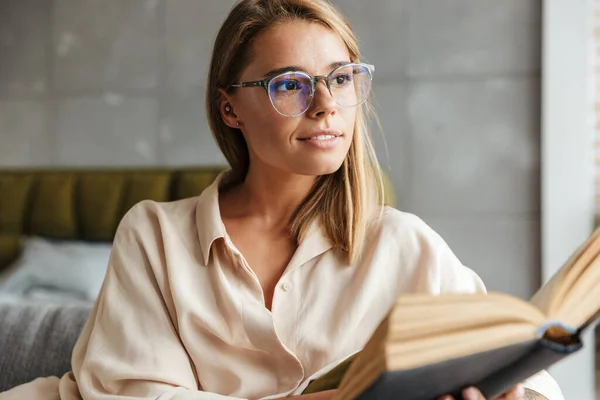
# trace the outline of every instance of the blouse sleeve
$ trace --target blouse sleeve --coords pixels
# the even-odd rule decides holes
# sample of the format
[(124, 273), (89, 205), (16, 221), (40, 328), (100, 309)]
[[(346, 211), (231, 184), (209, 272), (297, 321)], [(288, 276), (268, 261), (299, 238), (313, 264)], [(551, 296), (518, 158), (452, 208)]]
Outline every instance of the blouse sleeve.
[(84, 329), (74, 349), (72, 359), (73, 373), (83, 400), (134, 399), (186, 400), (222, 400), (234, 398), (201, 391), (193, 365), (179, 337), (178, 328), (173, 319), (174, 311), (173, 305), (164, 292), (168, 286), (162, 280), (166, 279), (160, 262), (165, 253), (161, 251), (160, 230), (155, 216), (142, 202), (132, 208), (122, 220), (116, 233), (104, 283)]
[(463, 265), (442, 237), (421, 219), (413, 215), (403, 215), (403, 222), (400, 226), (399, 232), (401, 245), (404, 249), (401, 261), (403, 265), (417, 265), (414, 287), (417, 291), (436, 295), (446, 293), (485, 293), (486, 289), (484, 283), (474, 271)]
[[(427, 271), (429, 290), (435, 293), (485, 293), (486, 289), (484, 283), (474, 271), (463, 265), (444, 240), (436, 233), (427, 228), (427, 240), (422, 240), (425, 245), (422, 250), (424, 259), (428, 266)], [(558, 385), (548, 372), (544, 370), (523, 382), (523, 386), (546, 398), (539, 396), (539, 400), (565, 400)]]

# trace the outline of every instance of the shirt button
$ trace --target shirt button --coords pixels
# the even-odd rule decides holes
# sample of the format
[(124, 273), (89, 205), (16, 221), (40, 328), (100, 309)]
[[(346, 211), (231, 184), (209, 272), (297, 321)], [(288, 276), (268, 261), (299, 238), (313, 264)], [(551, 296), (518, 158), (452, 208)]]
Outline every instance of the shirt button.
[(282, 286), (283, 291), (287, 291), (286, 292), (290, 290), (291, 289), (291, 285), (288, 283), (284, 283)]

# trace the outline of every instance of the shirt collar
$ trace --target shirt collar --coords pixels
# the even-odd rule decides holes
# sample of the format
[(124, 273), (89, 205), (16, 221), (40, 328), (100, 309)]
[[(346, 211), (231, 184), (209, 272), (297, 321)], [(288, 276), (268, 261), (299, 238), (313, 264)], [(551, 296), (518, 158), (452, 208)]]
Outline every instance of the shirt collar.
[(288, 268), (293, 268), (299, 266), (320, 255), (331, 249), (333, 246), (330, 240), (325, 234), (323, 228), (318, 220), (313, 220), (310, 225), (303, 239), (299, 244), (289, 264)]
[(224, 171), (219, 174), (212, 184), (202, 191), (198, 199), (196, 211), (196, 222), (200, 244), (205, 264), (208, 265), (212, 243), (217, 239), (226, 237), (226, 230), (221, 217), (219, 202), (219, 188), (224, 176), (229, 171)]
[[(196, 222), (199, 239), (205, 265), (208, 265), (210, 257), (212, 245), (216, 239), (228, 237), (226, 229), (221, 217), (219, 202), (219, 188), (224, 179), (229, 171), (224, 171), (219, 174), (213, 183), (206, 188), (200, 195), (198, 199), (196, 211)], [(326, 235), (319, 221), (315, 220), (310, 225), (304, 237), (289, 263), (290, 267), (301, 265), (315, 257), (327, 251), (333, 247), (331, 242)]]

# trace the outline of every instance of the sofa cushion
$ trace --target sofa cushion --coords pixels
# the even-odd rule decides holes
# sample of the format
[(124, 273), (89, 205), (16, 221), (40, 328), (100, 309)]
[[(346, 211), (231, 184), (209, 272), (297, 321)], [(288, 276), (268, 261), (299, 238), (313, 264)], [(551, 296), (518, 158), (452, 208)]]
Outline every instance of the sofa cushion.
[(32, 176), (28, 174), (7, 174), (0, 177), (0, 232), (14, 234), (21, 234), (23, 230), (23, 217), (28, 204), (32, 185)]
[(0, 233), (0, 272), (9, 265), (17, 258), (20, 253), (21, 249), (21, 236), (17, 234), (6, 234)]
[(177, 177), (175, 191), (175, 197), (181, 199), (198, 196), (199, 194), (213, 182), (221, 171), (217, 170), (213, 171), (208, 170), (206, 171), (184, 171)]
[(0, 304), (0, 363), (0, 392), (33, 380), (38, 377), (55, 376), (61, 376), (71, 370), (71, 358), (72, 350), (83, 328), (91, 309), (91, 305), (74, 305), (64, 306), (35, 303), (25, 304), (6, 302)]
[(169, 187), (171, 176), (168, 172), (156, 171), (158, 172), (149, 171), (145, 172), (135, 172), (131, 174), (126, 174), (126, 178), (128, 182), (126, 191), (124, 194), (123, 205), (119, 219), (132, 207), (137, 203), (146, 200), (152, 200), (158, 202), (164, 202), (169, 200)]
[(34, 235), (47, 237), (60, 238), (75, 238), (78, 234), (74, 196), (76, 179), (72, 174), (64, 173), (59, 173), (55, 174), (50, 174), (39, 180), (34, 194), (29, 233)]
[(89, 240), (112, 241), (119, 221), (118, 219), (122, 202), (124, 197), (125, 177), (121, 174), (117, 172), (110, 173), (96, 172), (81, 174), (78, 190), (78, 209), (80, 216), (80, 226), (83, 239)]

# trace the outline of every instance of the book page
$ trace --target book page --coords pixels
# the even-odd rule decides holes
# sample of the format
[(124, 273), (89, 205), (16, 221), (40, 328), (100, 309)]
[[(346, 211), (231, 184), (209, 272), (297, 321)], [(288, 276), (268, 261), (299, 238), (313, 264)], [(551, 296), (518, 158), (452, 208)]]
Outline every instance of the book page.
[(409, 369), (433, 363), (440, 362), (530, 340), (537, 337), (539, 327), (545, 323), (546, 317), (541, 311), (526, 301), (504, 294), (492, 292), (488, 294), (447, 294), (436, 296), (425, 294), (404, 295), (399, 298), (391, 311), (380, 325), (356, 360), (352, 364), (343, 379), (333, 400), (343, 400), (353, 398), (355, 394), (360, 393), (376, 379), (382, 371), (400, 369)]
[(517, 322), (524, 322), (530, 325), (538, 326), (546, 322), (546, 316), (539, 310), (528, 302), (503, 293), (490, 292), (486, 294), (445, 294), (437, 296), (425, 295), (404, 295), (399, 297), (392, 310), (390, 320), (389, 341), (395, 342), (436, 335), (443, 335), (455, 330), (467, 331), (477, 327)]
[(600, 229), (597, 229), (577, 250), (547, 284), (542, 287), (531, 299), (531, 303), (535, 305), (547, 315), (549, 319), (554, 319), (571, 326), (576, 329), (595, 316), (600, 308)]
[[(389, 319), (389, 328), (387, 340), (387, 349), (398, 355), (397, 359), (405, 366), (413, 367), (416, 362), (423, 362), (427, 363), (449, 359), (462, 355), (483, 351), (497, 346), (509, 344), (536, 337), (537, 329), (546, 322), (546, 316), (539, 310), (528, 302), (505, 294), (492, 292), (487, 294), (449, 294), (438, 296), (417, 295), (411, 296), (401, 296), (394, 307)], [(401, 366), (395, 363), (396, 368)]]
[[(456, 357), (456, 352), (476, 353), (499, 344), (513, 343), (525, 339), (532, 339), (536, 337), (538, 328), (546, 323), (546, 316), (531, 304), (523, 300), (505, 294), (492, 292), (487, 294), (446, 294), (438, 296), (422, 295), (404, 295), (399, 298), (388, 318), (385, 338), (387, 350), (394, 349), (394, 353), (401, 354), (403, 358), (413, 354), (419, 359), (429, 346), (438, 361)], [(415, 362), (405, 358), (402, 362), (411, 363)], [(470, 341), (463, 341), (465, 337), (470, 337)], [(463, 346), (459, 346), (457, 342), (463, 342)], [(454, 344), (446, 346), (450, 341)], [(427, 360), (427, 364), (433, 361)]]

